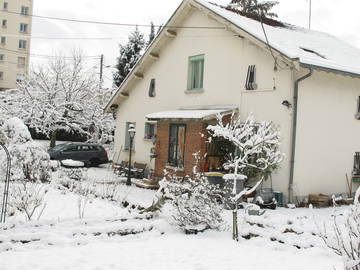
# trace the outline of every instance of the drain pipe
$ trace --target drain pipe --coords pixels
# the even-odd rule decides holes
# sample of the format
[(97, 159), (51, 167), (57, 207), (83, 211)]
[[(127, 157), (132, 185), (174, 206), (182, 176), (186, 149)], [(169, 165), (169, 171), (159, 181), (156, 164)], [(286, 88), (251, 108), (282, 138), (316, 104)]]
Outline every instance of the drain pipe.
[(297, 79), (294, 84), (293, 106), (293, 110), (292, 129), (292, 138), (291, 151), (290, 172), (289, 185), (288, 189), (289, 193), (289, 202), (293, 202), (293, 192), (294, 174), (295, 156), (296, 146), (297, 124), (298, 105), (298, 101), (299, 83), (304, 80), (311, 76), (313, 74), (313, 70), (309, 67), (309, 73)]

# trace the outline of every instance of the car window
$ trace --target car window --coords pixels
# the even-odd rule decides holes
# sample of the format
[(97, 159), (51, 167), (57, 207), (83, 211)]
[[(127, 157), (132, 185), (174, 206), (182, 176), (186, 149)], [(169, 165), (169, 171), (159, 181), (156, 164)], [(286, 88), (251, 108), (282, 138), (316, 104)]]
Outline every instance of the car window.
[(61, 144), (57, 145), (52, 148), (51, 149), (51, 150), (56, 151), (58, 151), (64, 148), (66, 146), (64, 144)]
[(81, 148), (82, 151), (90, 151), (91, 150), (91, 146), (87, 145), (82, 145)]
[(64, 150), (65, 151), (77, 151), (78, 150), (78, 146), (76, 145), (69, 145), (65, 147)]

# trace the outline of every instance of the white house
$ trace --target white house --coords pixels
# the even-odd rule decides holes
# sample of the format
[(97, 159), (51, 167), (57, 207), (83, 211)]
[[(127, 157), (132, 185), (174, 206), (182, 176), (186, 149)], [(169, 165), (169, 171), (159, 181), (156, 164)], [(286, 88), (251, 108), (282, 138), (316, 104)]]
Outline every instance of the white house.
[[(115, 162), (129, 159), (127, 128), (130, 122), (136, 125), (136, 132), (133, 160), (145, 163), (160, 177), (164, 168), (176, 167), (185, 173), (190, 173), (194, 162), (192, 154), (197, 151), (204, 153), (210, 150), (200, 133), (206, 134), (206, 126), (212, 122), (216, 113), (221, 112), (226, 114), (237, 111), (243, 118), (252, 112), (258, 120), (270, 120), (279, 125), (282, 135), (282, 150), (286, 156), (279, 169), (273, 177), (273, 187), (281, 191), (291, 200), (296, 196), (304, 196), (310, 193), (341, 193), (347, 191), (346, 173), (351, 175), (353, 169), (355, 152), (360, 151), (360, 109), (359, 101), (360, 91), (360, 50), (328, 34), (309, 30), (267, 19), (250, 18), (202, 0), (184, 0), (152, 43), (106, 107), (106, 111), (116, 113)], [(215, 167), (221, 158), (216, 153), (203, 162), (204, 170)], [(151, 152), (155, 154), (156, 158), (149, 157)]]

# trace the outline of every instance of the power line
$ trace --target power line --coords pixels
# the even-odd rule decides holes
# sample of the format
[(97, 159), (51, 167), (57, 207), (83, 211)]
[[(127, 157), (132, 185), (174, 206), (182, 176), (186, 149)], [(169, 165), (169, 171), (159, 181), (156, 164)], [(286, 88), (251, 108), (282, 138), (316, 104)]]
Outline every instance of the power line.
[[(73, 19), (57, 17), (47, 16), (38, 15), (32, 14), (30, 14), (26, 16), (28, 16), (36, 18), (47, 19), (62, 21), (74, 22), (79, 23), (86, 23), (90, 24), (109, 25), (117, 26), (132, 27), (152, 27), (152, 25), (150, 24), (139, 24), (127, 23), (107, 22), (99, 21), (87, 20)], [(200, 26), (170, 26), (158, 25), (154, 25), (155, 27), (170, 28), (177, 28), (198, 29), (225, 29), (225, 27)], [(0, 9), (0, 12), (2, 12), (19, 15), (24, 15), (20, 13), (12, 11), (1, 11)]]
[[(71, 59), (74, 57), (72, 56), (60, 56), (62, 55), (57, 56), (45, 55), (39, 54), (35, 54), (24, 52), (8, 49), (4, 48), (0, 48), (0, 52), (2, 50), (11, 52), (23, 55), (29, 55), (34, 57), (47, 58), (60, 58)], [(88, 60), (95, 60), (100, 59), (100, 56), (84, 56), (81, 58)]]

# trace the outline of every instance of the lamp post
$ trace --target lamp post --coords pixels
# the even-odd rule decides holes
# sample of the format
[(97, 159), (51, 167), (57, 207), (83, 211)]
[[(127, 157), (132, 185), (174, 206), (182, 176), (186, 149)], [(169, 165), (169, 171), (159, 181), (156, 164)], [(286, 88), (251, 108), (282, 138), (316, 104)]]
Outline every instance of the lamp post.
[(132, 150), (133, 140), (135, 136), (136, 132), (135, 127), (133, 124), (130, 124), (128, 129), (130, 140), (129, 155), (128, 172), (127, 178), (126, 185), (131, 185), (131, 162)]

